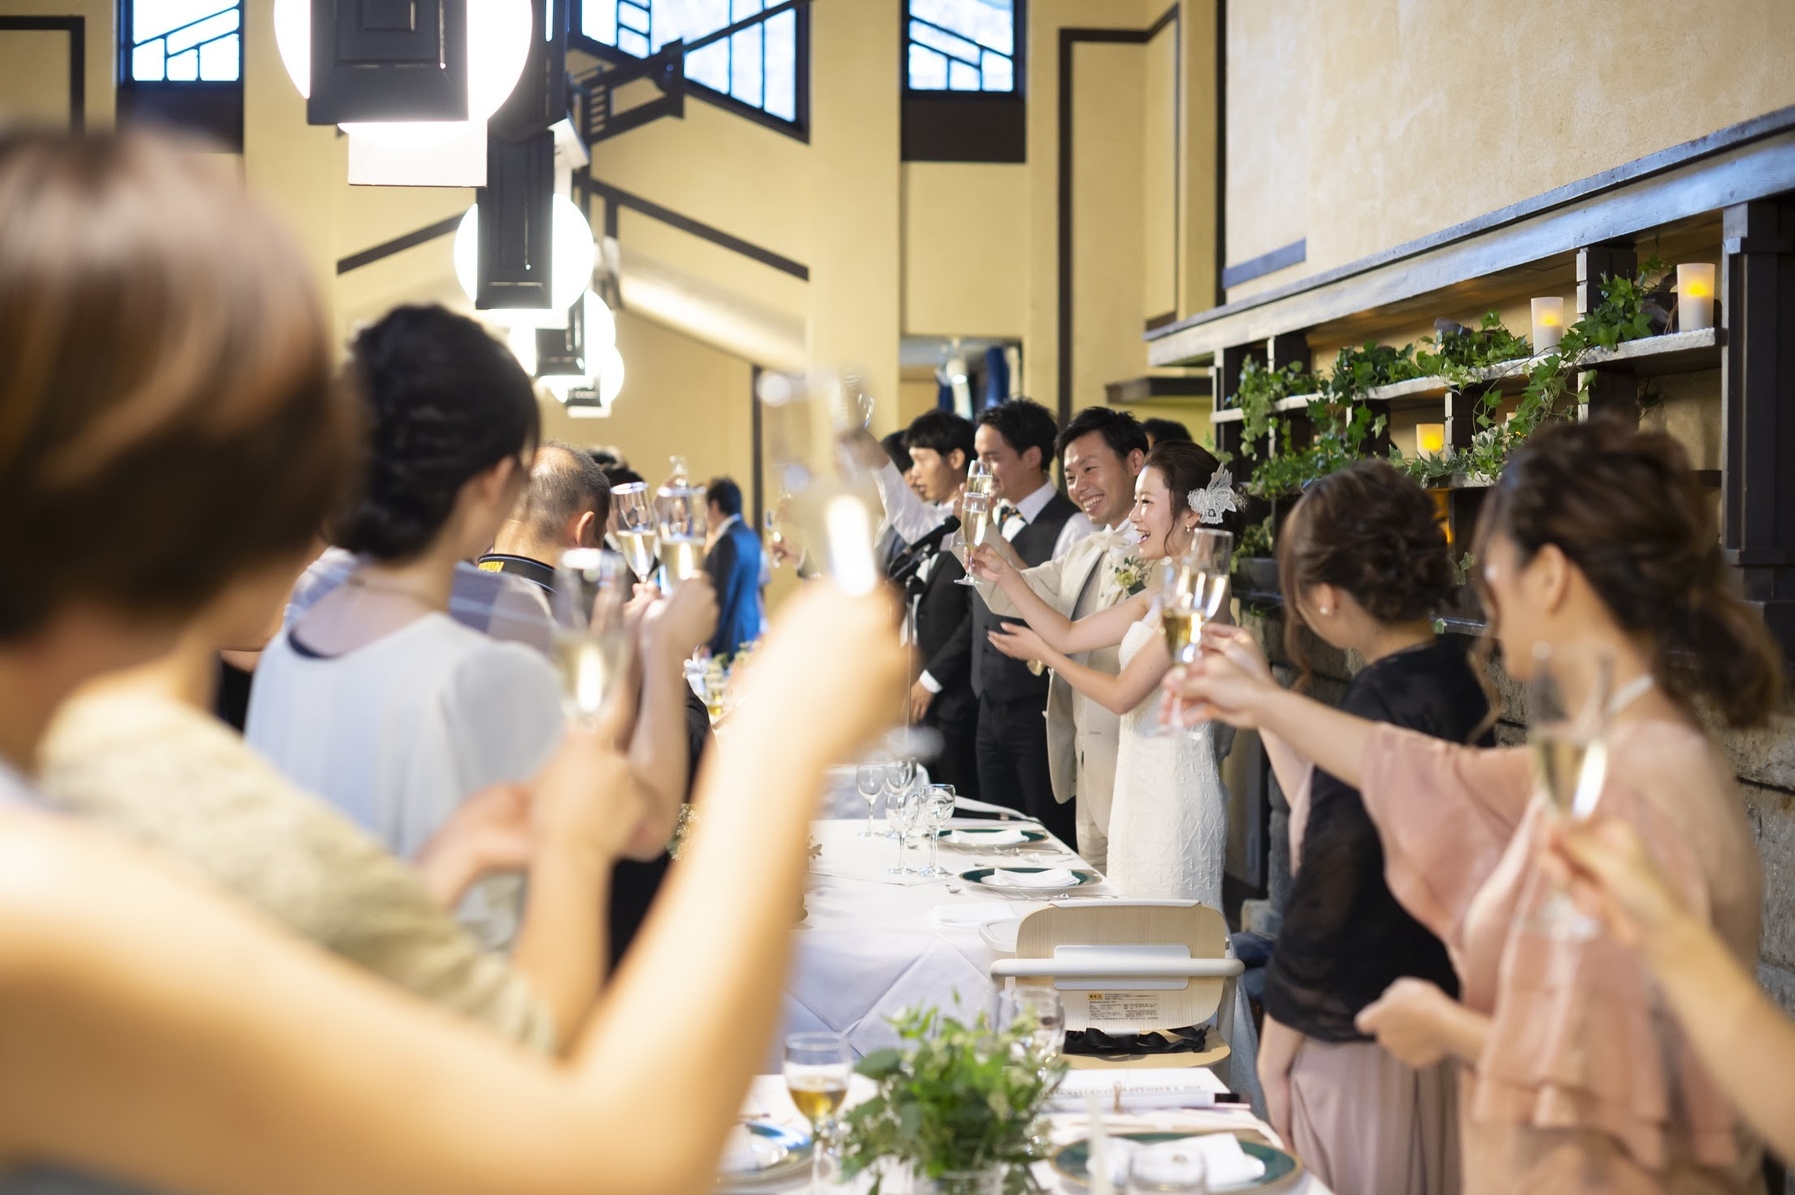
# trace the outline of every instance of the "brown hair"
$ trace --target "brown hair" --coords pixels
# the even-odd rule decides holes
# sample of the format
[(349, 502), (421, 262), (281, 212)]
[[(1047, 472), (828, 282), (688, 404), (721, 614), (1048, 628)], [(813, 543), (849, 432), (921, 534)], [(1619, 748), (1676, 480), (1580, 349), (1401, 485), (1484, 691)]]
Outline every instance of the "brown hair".
[(143, 136), (90, 136), (27, 132), (0, 136), (0, 559), (0, 640), (18, 639), (44, 625), (65, 602), (87, 601), (154, 618), (185, 617), (246, 568), (303, 550), (338, 497), (355, 423), (332, 384), (326, 324), (306, 269), (275, 220), (249, 199), (241, 182), (196, 154)]
[[(1216, 457), (1197, 444), (1187, 441), (1162, 441), (1147, 454), (1143, 467), (1157, 470), (1172, 494), (1173, 525), (1177, 527), (1179, 519), (1188, 509), (1188, 495), (1193, 491), (1206, 488), (1221, 467)], [(1238, 537), (1241, 531), (1239, 511), (1225, 513), (1218, 527)]]
[(1312, 678), (1311, 663), (1300, 632), (1307, 626), (1299, 598), (1309, 587), (1324, 583), (1345, 590), (1373, 618), (1385, 623), (1411, 622), (1428, 616), (1450, 595), (1455, 581), (1445, 533), (1438, 522), (1433, 502), (1420, 487), (1382, 460), (1365, 460), (1311, 483), (1287, 518), (1279, 534), (1277, 547), (1280, 581), (1285, 598), (1285, 648), (1300, 670), (1299, 687), (1306, 687)]
[[(1474, 551), (1481, 560), (1493, 535), (1509, 538), (1524, 566), (1546, 544), (1556, 545), (1591, 584), (1621, 628), (1650, 636), (1655, 646), (1654, 677), (1672, 697), (1689, 707), (1697, 696), (1706, 697), (1731, 725), (1760, 724), (1777, 704), (1781, 686), (1781, 651), (1759, 615), (1728, 592), (1721, 548), (1706, 497), (1682, 447), (1663, 433), (1641, 432), (1613, 418), (1582, 422), (1554, 421), (1539, 428), (1511, 458), (1481, 513)], [(1478, 582), (1494, 630), (1499, 611)]]

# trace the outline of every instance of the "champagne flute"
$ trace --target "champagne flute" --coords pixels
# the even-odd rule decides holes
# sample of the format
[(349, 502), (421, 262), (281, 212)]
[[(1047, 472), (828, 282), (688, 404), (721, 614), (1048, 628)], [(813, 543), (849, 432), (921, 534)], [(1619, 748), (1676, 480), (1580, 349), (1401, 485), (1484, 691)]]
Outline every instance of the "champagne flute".
[[(1536, 643), (1528, 685), (1528, 740), (1533, 759), (1535, 788), (1545, 799), (1548, 815), (1564, 823), (1586, 820), (1593, 812), (1606, 778), (1614, 658), (1611, 653), (1591, 646), (1556, 646)], [(1562, 940), (1586, 940), (1599, 930), (1595, 920), (1579, 911), (1563, 886), (1553, 882), (1548, 897), (1527, 924), (1533, 931)]]
[(658, 556), (669, 591), (698, 573), (703, 569), (708, 528), (705, 486), (692, 486), (678, 475), (658, 491), (656, 501), (659, 531)]
[(851, 1073), (850, 1053), (844, 1037), (830, 1032), (807, 1032), (790, 1035), (785, 1039), (783, 1070), (789, 1094), (794, 1104), (813, 1127), (812, 1195), (820, 1195), (824, 1143), (830, 1127), (847, 1094)]
[(888, 797), (886, 803), (886, 819), (897, 835), (897, 863), (887, 873), (899, 876), (911, 874), (912, 870), (905, 865), (905, 853), (908, 843), (908, 836), (914, 827), (922, 809), (921, 791), (912, 786), (906, 786)]
[(557, 661), (562, 681), (565, 716), (586, 726), (593, 725), (628, 666), (633, 639), (625, 625), (624, 609), (632, 590), (623, 557), (606, 550), (583, 548), (565, 551), (555, 572), (552, 611), (556, 623), (555, 641)]
[[(884, 767), (884, 782), (888, 809), (891, 798), (901, 791), (907, 790), (914, 782), (916, 767), (914, 759), (907, 756), (900, 755)], [(887, 836), (896, 836), (894, 832)]]
[(784, 535), (776, 508), (768, 508), (763, 515), (764, 528), (767, 536), (768, 549), (776, 568), (779, 562), (780, 549), (784, 548), (785, 540)]
[[(1194, 662), (1200, 652), (1203, 627), (1219, 613), (1226, 599), (1234, 536), (1229, 532), (1200, 527), (1194, 531), (1191, 547), (1181, 556), (1167, 557), (1160, 565), (1160, 623), (1174, 666)], [(1191, 734), (1201, 733), (1201, 728), (1192, 728)]]
[(630, 569), (640, 581), (650, 581), (657, 567), (658, 533), (656, 514), (644, 482), (632, 482), (613, 487), (612, 494), (616, 539)]
[(857, 836), (865, 838), (872, 838), (885, 836), (873, 830), (873, 811), (884, 788), (886, 764), (860, 764), (856, 769), (856, 784), (859, 795), (866, 801), (868, 809), (866, 829)]
[[(982, 472), (969, 471), (966, 486), (961, 500), (962, 536), (968, 552), (982, 543), (991, 527), (994, 502), (994, 479), (981, 462), (975, 462), (974, 469)], [(967, 586), (977, 586), (977, 580), (970, 566), (955, 583)]]
[(930, 785), (923, 790), (922, 813), (922, 823), (929, 837), (930, 853), (930, 863), (918, 873), (923, 876), (936, 878), (950, 874), (947, 870), (939, 866), (939, 834), (953, 815), (957, 799), (956, 790), (950, 785)]
[(704, 688), (703, 699), (710, 719), (713, 725), (719, 721), (725, 712), (725, 698), (728, 679), (728, 672), (722, 660), (713, 658), (707, 666), (704, 675)]
[(847, 594), (870, 593), (884, 577), (873, 550), (874, 530), (878, 523), (879, 497), (870, 473), (860, 466), (841, 440), (860, 419), (858, 390), (827, 374), (793, 375), (768, 372), (760, 375), (755, 391), (762, 406), (765, 442), (776, 469), (779, 489), (790, 496), (789, 524), (797, 528), (796, 539), (811, 560)]

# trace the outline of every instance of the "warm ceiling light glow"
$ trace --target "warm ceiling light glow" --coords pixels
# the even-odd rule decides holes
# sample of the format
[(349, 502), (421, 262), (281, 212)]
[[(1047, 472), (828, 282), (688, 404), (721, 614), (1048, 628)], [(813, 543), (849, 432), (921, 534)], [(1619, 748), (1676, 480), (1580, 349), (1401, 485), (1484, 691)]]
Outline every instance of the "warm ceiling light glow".
[[(469, 50), (469, 120), (465, 122), (361, 122), (343, 124), (344, 132), (382, 144), (414, 145), (449, 142), (468, 124), (482, 124), (502, 105), (515, 87), (529, 54), (533, 23), (530, 0), (468, 0)], [(309, 0), (274, 0), (274, 22), (277, 47), (289, 75), (302, 96), (310, 98), (311, 20)]]
[[(551, 296), (547, 308), (499, 308), (482, 310), (482, 316), (502, 324), (528, 324), (539, 327), (565, 327), (566, 311), (589, 286), (597, 251), (586, 218), (569, 198), (557, 195), (553, 201), (551, 231)], [(457, 279), (470, 300), (478, 300), (478, 204), (470, 206), (458, 228), (452, 248)], [(614, 321), (610, 321), (611, 335), (605, 339), (614, 339)]]

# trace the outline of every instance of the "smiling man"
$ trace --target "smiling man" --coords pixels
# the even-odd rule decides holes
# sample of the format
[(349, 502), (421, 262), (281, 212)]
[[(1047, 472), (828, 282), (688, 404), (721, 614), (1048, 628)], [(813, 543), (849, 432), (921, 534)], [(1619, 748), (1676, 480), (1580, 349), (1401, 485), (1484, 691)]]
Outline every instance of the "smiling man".
[[(1114, 578), (1115, 567), (1129, 552), (1127, 517), (1134, 501), (1134, 486), (1147, 452), (1147, 434), (1133, 415), (1102, 406), (1081, 410), (1059, 435), (1056, 444), (1072, 499), (1099, 530), (1072, 547), (1064, 556), (1025, 569), (1022, 574), (1035, 592), (1069, 618), (1084, 618), (1124, 597)], [(1120, 717), (1081, 695), (1055, 675), (1050, 684), (1047, 705), (1048, 762), (1054, 800), (1061, 805), (1074, 804), (1079, 854), (1100, 870), (1107, 863), (1107, 838)], [(1111, 647), (1075, 657), (1082, 664), (1114, 675), (1120, 668), (1118, 649)], [(994, 585), (982, 580), (977, 589), (994, 614), (1015, 616), (1017, 611)]]

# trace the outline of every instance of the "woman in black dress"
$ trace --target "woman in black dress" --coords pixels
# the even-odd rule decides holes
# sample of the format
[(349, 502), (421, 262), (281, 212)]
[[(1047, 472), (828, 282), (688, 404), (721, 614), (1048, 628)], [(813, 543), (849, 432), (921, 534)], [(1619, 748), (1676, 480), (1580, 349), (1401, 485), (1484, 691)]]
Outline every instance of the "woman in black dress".
[[(1384, 850), (1357, 790), (1315, 768), (1291, 746), (1268, 736), (1266, 746), (1291, 805), (1292, 866), (1297, 872), (1267, 976), (1259, 1070), (1273, 1124), (1337, 1195), (1436, 1195), (1458, 1189), (1454, 1089), (1450, 1062), (1421, 1072), (1404, 1067), (1354, 1026), (1355, 1016), (1399, 977), (1416, 976), (1456, 993), (1454, 969), (1443, 943), (1400, 907), (1384, 880)], [(1454, 585), (1447, 543), (1428, 495), (1385, 463), (1369, 460), (1311, 485), (1280, 532), (1280, 571), (1286, 600), (1286, 648), (1309, 677), (1301, 636), (1305, 628), (1334, 647), (1353, 650), (1364, 662), (1341, 703), (1351, 713), (1463, 743), (1479, 733), (1488, 715), (1488, 701), (1461, 644), (1435, 636), (1430, 616)]]

